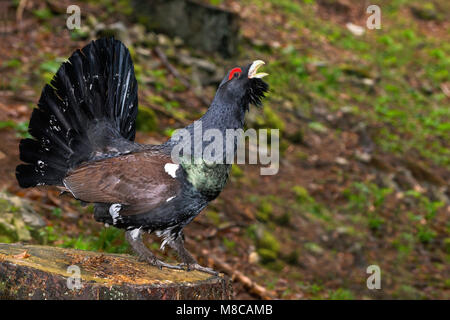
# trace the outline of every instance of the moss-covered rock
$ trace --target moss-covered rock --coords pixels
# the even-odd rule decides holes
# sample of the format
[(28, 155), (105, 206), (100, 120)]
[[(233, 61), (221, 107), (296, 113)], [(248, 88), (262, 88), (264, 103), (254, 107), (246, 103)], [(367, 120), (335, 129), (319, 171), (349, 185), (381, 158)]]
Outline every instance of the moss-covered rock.
[(1, 242), (28, 241), (32, 239), (31, 231), (36, 230), (45, 226), (45, 222), (32, 208), (28, 202), (18, 197), (10, 196), (5, 193), (0, 193), (0, 238)]

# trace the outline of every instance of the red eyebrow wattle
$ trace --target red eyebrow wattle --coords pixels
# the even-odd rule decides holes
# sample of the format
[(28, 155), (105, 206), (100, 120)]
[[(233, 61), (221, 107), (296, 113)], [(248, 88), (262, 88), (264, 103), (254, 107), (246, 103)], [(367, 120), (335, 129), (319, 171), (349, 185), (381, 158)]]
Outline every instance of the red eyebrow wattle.
[(237, 67), (235, 68), (234, 68), (231, 70), (229, 75), (228, 80), (231, 80), (236, 72), (242, 73), (242, 72), (241, 68)]

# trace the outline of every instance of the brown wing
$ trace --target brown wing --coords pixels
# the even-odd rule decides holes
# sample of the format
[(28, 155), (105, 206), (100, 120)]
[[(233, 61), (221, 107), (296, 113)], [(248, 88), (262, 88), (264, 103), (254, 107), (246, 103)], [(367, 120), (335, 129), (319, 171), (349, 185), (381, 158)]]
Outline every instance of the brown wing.
[(148, 152), (143, 152), (125, 155), (93, 162), (85, 164), (69, 173), (69, 175), (64, 179), (64, 183), (67, 189), (78, 199), (86, 202), (109, 203), (119, 203), (129, 207), (125, 210), (121, 210), (121, 214), (135, 214), (144, 212), (156, 207), (170, 198), (176, 196), (181, 188), (180, 182), (170, 174), (165, 171), (165, 164), (172, 164), (171, 157), (155, 152)]

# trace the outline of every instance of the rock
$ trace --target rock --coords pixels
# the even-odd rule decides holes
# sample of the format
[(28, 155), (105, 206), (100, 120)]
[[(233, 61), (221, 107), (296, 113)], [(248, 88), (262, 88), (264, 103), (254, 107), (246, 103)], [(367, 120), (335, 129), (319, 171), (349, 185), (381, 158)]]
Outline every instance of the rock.
[(223, 77), (224, 70), (218, 67), (213, 63), (207, 60), (193, 57), (187, 55), (181, 54), (176, 57), (180, 63), (193, 68), (192, 76), (196, 82), (203, 86), (219, 84)]
[(361, 81), (361, 83), (365, 85), (366, 86), (370, 87), (374, 86), (375, 82), (376, 81), (370, 78), (363, 78)]
[(145, 1), (133, 0), (132, 5), (134, 9), (135, 18), (149, 29), (156, 32), (160, 32), (168, 35), (172, 37), (178, 37), (191, 47), (209, 52), (217, 52), (224, 57), (230, 57), (236, 54), (239, 34), (238, 15), (229, 11), (193, 0), (151, 0)]
[(217, 66), (213, 63), (207, 60), (193, 57), (185, 55), (179, 55), (178, 58), (181, 63), (188, 66), (194, 66), (206, 71), (213, 73), (217, 72)]
[(311, 252), (315, 254), (320, 255), (324, 253), (324, 249), (318, 244), (313, 242), (308, 242), (304, 244), (305, 249), (306, 249)]
[(8, 198), (11, 203), (16, 207), (20, 208), (19, 211), (25, 224), (33, 228), (37, 229), (46, 226), (46, 223), (40, 215), (34, 211), (29, 201), (28, 201), (16, 196), (12, 196)]
[(46, 225), (45, 221), (36, 213), (27, 201), (15, 196), (10, 196), (5, 193), (0, 193), (0, 233), (4, 235), (3, 241), (27, 241), (31, 240), (31, 236), (29, 228), (38, 229)]
[(256, 264), (260, 262), (260, 257), (256, 251), (254, 251), (249, 254), (248, 260), (250, 264)]
[(116, 254), (107, 254), (78, 250), (44, 246), (38, 246), (14, 244), (0, 244), (0, 299), (20, 299), (33, 300), (48, 299), (52, 300), (73, 299), (103, 300), (184, 299), (230, 299), (232, 295), (232, 289), (230, 280), (222, 275), (216, 276), (197, 271), (188, 271), (164, 269), (160, 270), (143, 262), (139, 262), (136, 257)]
[(172, 45), (172, 41), (169, 37), (164, 34), (158, 34), (156, 35), (157, 43), (162, 46), (167, 47)]
[(365, 33), (365, 29), (362, 27), (349, 22), (349, 23), (346, 24), (346, 28), (354, 35), (357, 36), (361, 36)]
[(134, 24), (132, 28), (130, 30), (130, 35), (135, 41), (136, 42), (145, 42), (147, 38), (146, 35), (146, 31), (144, 26), (139, 24)]
[(369, 163), (371, 161), (372, 157), (370, 153), (364, 151), (356, 150), (354, 154), (355, 154), (356, 159), (360, 161), (365, 163)]
[(98, 22), (97, 18), (96, 17), (92, 15), (88, 15), (87, 19), (86, 20), (88, 26), (92, 28), (95, 28), (97, 26)]
[(345, 166), (349, 164), (348, 160), (342, 157), (336, 157), (335, 159), (335, 163), (339, 165)]

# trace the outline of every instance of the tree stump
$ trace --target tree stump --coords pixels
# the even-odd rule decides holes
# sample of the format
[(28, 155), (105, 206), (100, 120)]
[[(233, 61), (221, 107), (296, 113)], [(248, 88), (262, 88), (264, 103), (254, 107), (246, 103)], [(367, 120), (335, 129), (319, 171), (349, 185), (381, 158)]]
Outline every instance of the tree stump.
[(160, 269), (138, 261), (136, 257), (128, 255), (101, 253), (55, 247), (15, 244), (0, 244), (0, 299), (89, 299), (98, 300), (121, 299), (231, 299), (232, 289), (230, 280), (222, 275), (214, 276), (197, 271), (189, 271)]

